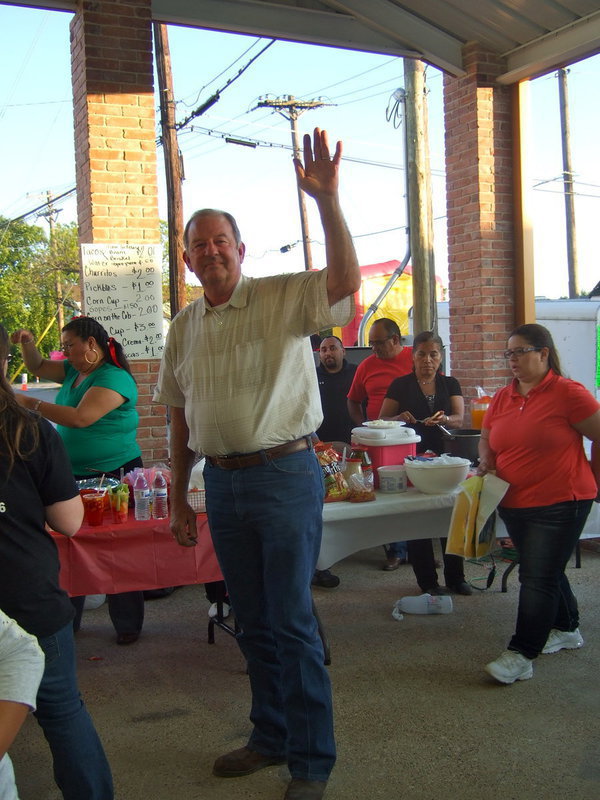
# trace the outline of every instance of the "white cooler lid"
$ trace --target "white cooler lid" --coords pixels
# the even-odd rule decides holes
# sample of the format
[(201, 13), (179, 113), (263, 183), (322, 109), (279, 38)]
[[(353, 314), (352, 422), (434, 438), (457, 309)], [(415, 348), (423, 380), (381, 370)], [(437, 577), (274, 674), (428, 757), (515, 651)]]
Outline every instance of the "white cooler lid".
[(353, 442), (369, 446), (384, 446), (408, 444), (413, 444), (421, 441), (421, 437), (415, 433), (414, 429), (403, 427), (388, 429), (379, 429), (360, 426), (353, 429), (351, 433)]

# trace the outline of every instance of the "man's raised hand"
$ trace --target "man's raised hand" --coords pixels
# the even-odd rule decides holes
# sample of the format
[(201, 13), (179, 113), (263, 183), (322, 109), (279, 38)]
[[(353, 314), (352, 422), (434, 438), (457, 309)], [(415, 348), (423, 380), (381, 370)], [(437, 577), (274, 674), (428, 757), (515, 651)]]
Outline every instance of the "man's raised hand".
[(310, 135), (306, 134), (303, 139), (304, 165), (300, 159), (294, 158), (294, 164), (300, 188), (314, 198), (326, 195), (332, 196), (337, 195), (339, 166), (342, 154), (342, 143), (338, 140), (333, 158), (330, 155), (327, 131), (315, 127), (312, 140)]

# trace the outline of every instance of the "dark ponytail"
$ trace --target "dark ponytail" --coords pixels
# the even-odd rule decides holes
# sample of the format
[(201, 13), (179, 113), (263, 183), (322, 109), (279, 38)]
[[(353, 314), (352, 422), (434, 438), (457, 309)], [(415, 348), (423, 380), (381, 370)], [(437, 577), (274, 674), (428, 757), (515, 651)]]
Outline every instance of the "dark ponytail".
[(557, 375), (562, 376), (559, 356), (551, 335), (550, 331), (542, 325), (533, 324), (523, 324), (512, 331), (509, 337), (518, 336), (524, 339), (532, 347), (541, 348), (545, 347), (549, 349), (548, 364), (551, 370)]
[(105, 362), (121, 368), (131, 375), (131, 368), (120, 343), (112, 337), (109, 337), (108, 333), (98, 321), (90, 317), (80, 316), (73, 319), (62, 328), (63, 332), (69, 331), (83, 340), (93, 336), (102, 351)]

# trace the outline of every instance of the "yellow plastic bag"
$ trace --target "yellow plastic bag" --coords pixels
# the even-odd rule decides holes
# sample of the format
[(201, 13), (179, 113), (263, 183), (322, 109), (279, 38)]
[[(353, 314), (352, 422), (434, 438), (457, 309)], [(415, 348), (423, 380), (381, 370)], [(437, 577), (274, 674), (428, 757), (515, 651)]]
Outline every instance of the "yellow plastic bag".
[(467, 558), (480, 558), (489, 553), (495, 540), (495, 510), (510, 485), (492, 473), (482, 477), (478, 476), (467, 479), (459, 484), (460, 490), (455, 500), (447, 540), (446, 553), (458, 555)]

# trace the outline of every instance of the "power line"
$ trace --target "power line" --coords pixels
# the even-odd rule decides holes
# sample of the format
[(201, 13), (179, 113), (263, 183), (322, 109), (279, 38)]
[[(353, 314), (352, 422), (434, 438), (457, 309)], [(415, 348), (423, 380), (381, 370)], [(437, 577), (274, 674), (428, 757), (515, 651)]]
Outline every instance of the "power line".
[(68, 99), (63, 100), (33, 102), (29, 103), (7, 104), (3, 107), (7, 109), (12, 108), (39, 106), (57, 104), (65, 104), (72, 103), (72, 100)]
[(393, 62), (398, 60), (398, 57), (393, 57), (383, 63), (370, 68), (362, 72), (316, 90), (307, 93), (302, 97), (306, 97), (309, 94), (313, 96), (322, 94), (329, 89), (334, 88), (343, 84), (361, 77), (371, 72), (382, 68)]
[(262, 50), (251, 59), (239, 70), (237, 74), (228, 80), (221, 89), (216, 92), (182, 121), (175, 124), (175, 130), (179, 130), (186, 126), (193, 119), (203, 114), (220, 99), (221, 93), (236, 81), (251, 65), (257, 59), (270, 47), (277, 41), (273, 38)]
[(9, 220), (9, 225), (24, 219), (29, 216), (33, 215), (43, 209), (46, 209), (54, 202), (69, 196), (76, 192), (77, 188), (75, 186), (69, 190), (59, 195), (52, 198), (52, 200), (48, 200), (44, 203), (29, 211), (24, 213), (19, 216)]
[[(356, 157), (349, 156), (345, 154), (342, 159), (345, 161), (367, 165), (404, 171), (404, 166), (399, 164), (395, 164), (388, 162), (381, 162), (369, 159), (363, 159)], [(293, 152), (292, 145), (267, 141), (258, 139), (251, 137), (245, 137), (246, 141), (258, 147), (262, 147), (274, 149), (282, 149)], [(231, 133), (204, 128), (197, 126), (190, 126), (190, 132), (197, 132), (210, 137), (217, 138), (225, 140), (226, 138), (231, 137)]]
[(189, 104), (182, 100), (177, 102), (189, 107), (196, 105), (202, 92), (206, 89), (228, 71), (260, 42), (263, 40), (262, 37), (258, 37), (251, 45), (223, 70), (215, 76), (198, 91), (194, 102)]
[[(355, 157), (344, 154), (343, 159), (345, 161), (364, 165), (390, 169), (401, 171), (405, 169), (404, 165), (390, 162), (376, 161), (378, 160)], [(274, 149), (283, 149), (293, 152), (293, 147), (288, 144), (274, 142), (246, 136), (244, 138), (249, 146), (253, 146)], [(196, 132), (209, 137), (223, 139), (234, 136), (234, 132), (228, 132), (197, 126), (190, 126), (188, 132)], [(432, 170), (432, 174), (436, 177), (445, 177), (445, 172), (442, 170)], [(186, 153), (191, 152), (188, 149)]]
[(338, 95), (333, 99), (338, 99), (350, 96), (351, 95), (356, 94), (362, 91), (366, 91), (383, 85), (391, 83), (393, 81), (395, 86), (398, 84), (398, 76), (392, 77), (378, 83), (367, 86), (362, 87), (340, 95)]

